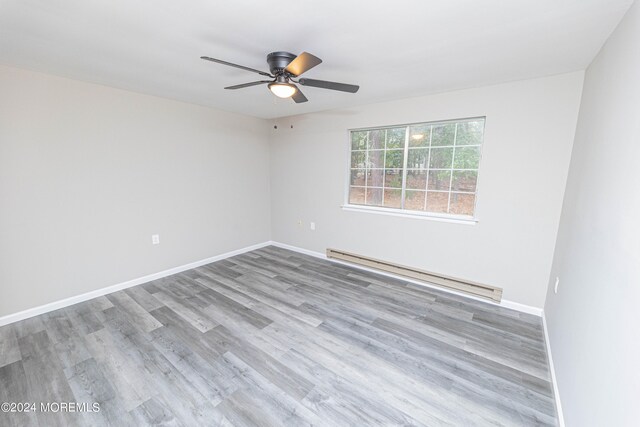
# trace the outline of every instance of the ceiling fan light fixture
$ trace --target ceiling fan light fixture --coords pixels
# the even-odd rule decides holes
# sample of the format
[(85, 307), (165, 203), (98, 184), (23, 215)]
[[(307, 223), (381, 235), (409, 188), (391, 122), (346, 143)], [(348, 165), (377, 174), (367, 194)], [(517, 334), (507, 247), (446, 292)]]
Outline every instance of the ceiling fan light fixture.
[(288, 83), (273, 82), (268, 85), (269, 90), (275, 95), (281, 98), (288, 98), (294, 95), (297, 90), (295, 86)]

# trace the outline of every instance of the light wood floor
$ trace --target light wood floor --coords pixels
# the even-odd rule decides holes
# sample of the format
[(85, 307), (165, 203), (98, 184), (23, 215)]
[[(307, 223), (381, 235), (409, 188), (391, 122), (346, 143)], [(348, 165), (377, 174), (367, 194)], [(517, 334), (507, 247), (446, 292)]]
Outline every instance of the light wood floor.
[(205, 425), (264, 426), (491, 425), (556, 425), (556, 420), (540, 318), (358, 270), (273, 247), (268, 247), (0, 328), (0, 402), (61, 402), (100, 403), (100, 412), (64, 413), (0, 413), (0, 425), (116, 425)]

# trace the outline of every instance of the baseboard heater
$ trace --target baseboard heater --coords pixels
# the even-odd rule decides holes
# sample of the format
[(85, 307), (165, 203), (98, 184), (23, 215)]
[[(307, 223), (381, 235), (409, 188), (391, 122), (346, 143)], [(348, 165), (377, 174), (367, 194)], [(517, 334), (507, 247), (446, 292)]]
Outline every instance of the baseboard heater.
[(496, 302), (500, 302), (502, 297), (502, 289), (490, 286), (426, 271), (364, 256), (333, 249), (327, 249), (326, 253), (328, 258), (335, 259), (362, 266), (406, 277), (430, 284), (434, 284), (439, 286), (479, 297), (483, 297)]

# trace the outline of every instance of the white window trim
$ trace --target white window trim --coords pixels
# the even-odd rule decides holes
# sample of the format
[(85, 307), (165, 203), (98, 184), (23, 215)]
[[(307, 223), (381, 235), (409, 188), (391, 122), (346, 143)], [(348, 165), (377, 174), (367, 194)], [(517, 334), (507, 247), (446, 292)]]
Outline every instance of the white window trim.
[[(344, 202), (341, 206), (342, 210), (346, 211), (377, 214), (400, 217), (429, 220), (435, 221), (469, 225), (476, 225), (479, 221), (476, 211), (479, 191), (480, 175), (480, 168), (476, 169), (478, 174), (475, 195), (476, 197), (473, 216), (459, 215), (444, 213), (438, 213), (414, 210), (365, 205), (350, 204), (349, 201), (351, 165), (351, 155), (352, 151), (367, 151), (365, 150), (351, 150), (351, 132), (358, 131), (376, 129), (386, 129), (406, 126), (408, 128), (413, 125), (428, 123), (438, 123), (473, 121), (477, 119), (483, 119), (486, 127), (486, 116), (477, 116), (457, 119), (409, 123), (393, 125), (353, 128), (347, 130), (348, 150), (348, 155), (346, 156), (347, 172), (345, 182)], [(482, 154), (484, 151), (485, 140), (479, 145), (481, 149), (480, 162), (482, 162)], [(403, 174), (406, 174), (407, 168), (405, 168)], [(405, 152), (405, 160), (407, 159)]]
[(476, 225), (479, 221), (477, 217), (461, 216), (450, 214), (440, 214), (421, 211), (404, 210), (396, 208), (388, 208), (375, 206), (357, 205), (346, 203), (340, 207), (345, 211), (365, 213), (378, 214), (390, 216), (418, 219), (469, 225)]

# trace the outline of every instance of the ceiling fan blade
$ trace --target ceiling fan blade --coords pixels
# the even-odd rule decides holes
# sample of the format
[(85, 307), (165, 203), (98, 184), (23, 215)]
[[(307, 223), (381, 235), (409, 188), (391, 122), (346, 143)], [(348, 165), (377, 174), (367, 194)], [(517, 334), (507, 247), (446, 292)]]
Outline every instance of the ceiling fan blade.
[(306, 52), (304, 52), (299, 55), (292, 61), (288, 64), (284, 71), (286, 71), (294, 76), (298, 76), (318, 65), (322, 62), (322, 60), (313, 55)]
[(340, 83), (321, 80), (309, 79), (302, 78), (297, 82), (302, 85), (321, 88), (346, 92), (355, 93), (359, 90), (359, 86), (355, 85)]
[(293, 101), (296, 103), (300, 103), (307, 102), (308, 100), (304, 94), (300, 91), (299, 87), (298, 87), (294, 85), (296, 87), (296, 91), (292, 97)]
[(264, 80), (262, 81), (258, 81), (242, 84), (226, 87), (223, 89), (230, 89), (232, 90), (244, 88), (258, 85), (263, 84), (270, 83), (273, 81), (269, 80)]
[(202, 56), (201, 59), (221, 64), (241, 69), (248, 71), (257, 73), (261, 75), (269, 77), (273, 77), (271, 74), (255, 69), (236, 64), (221, 60), (205, 56)]

